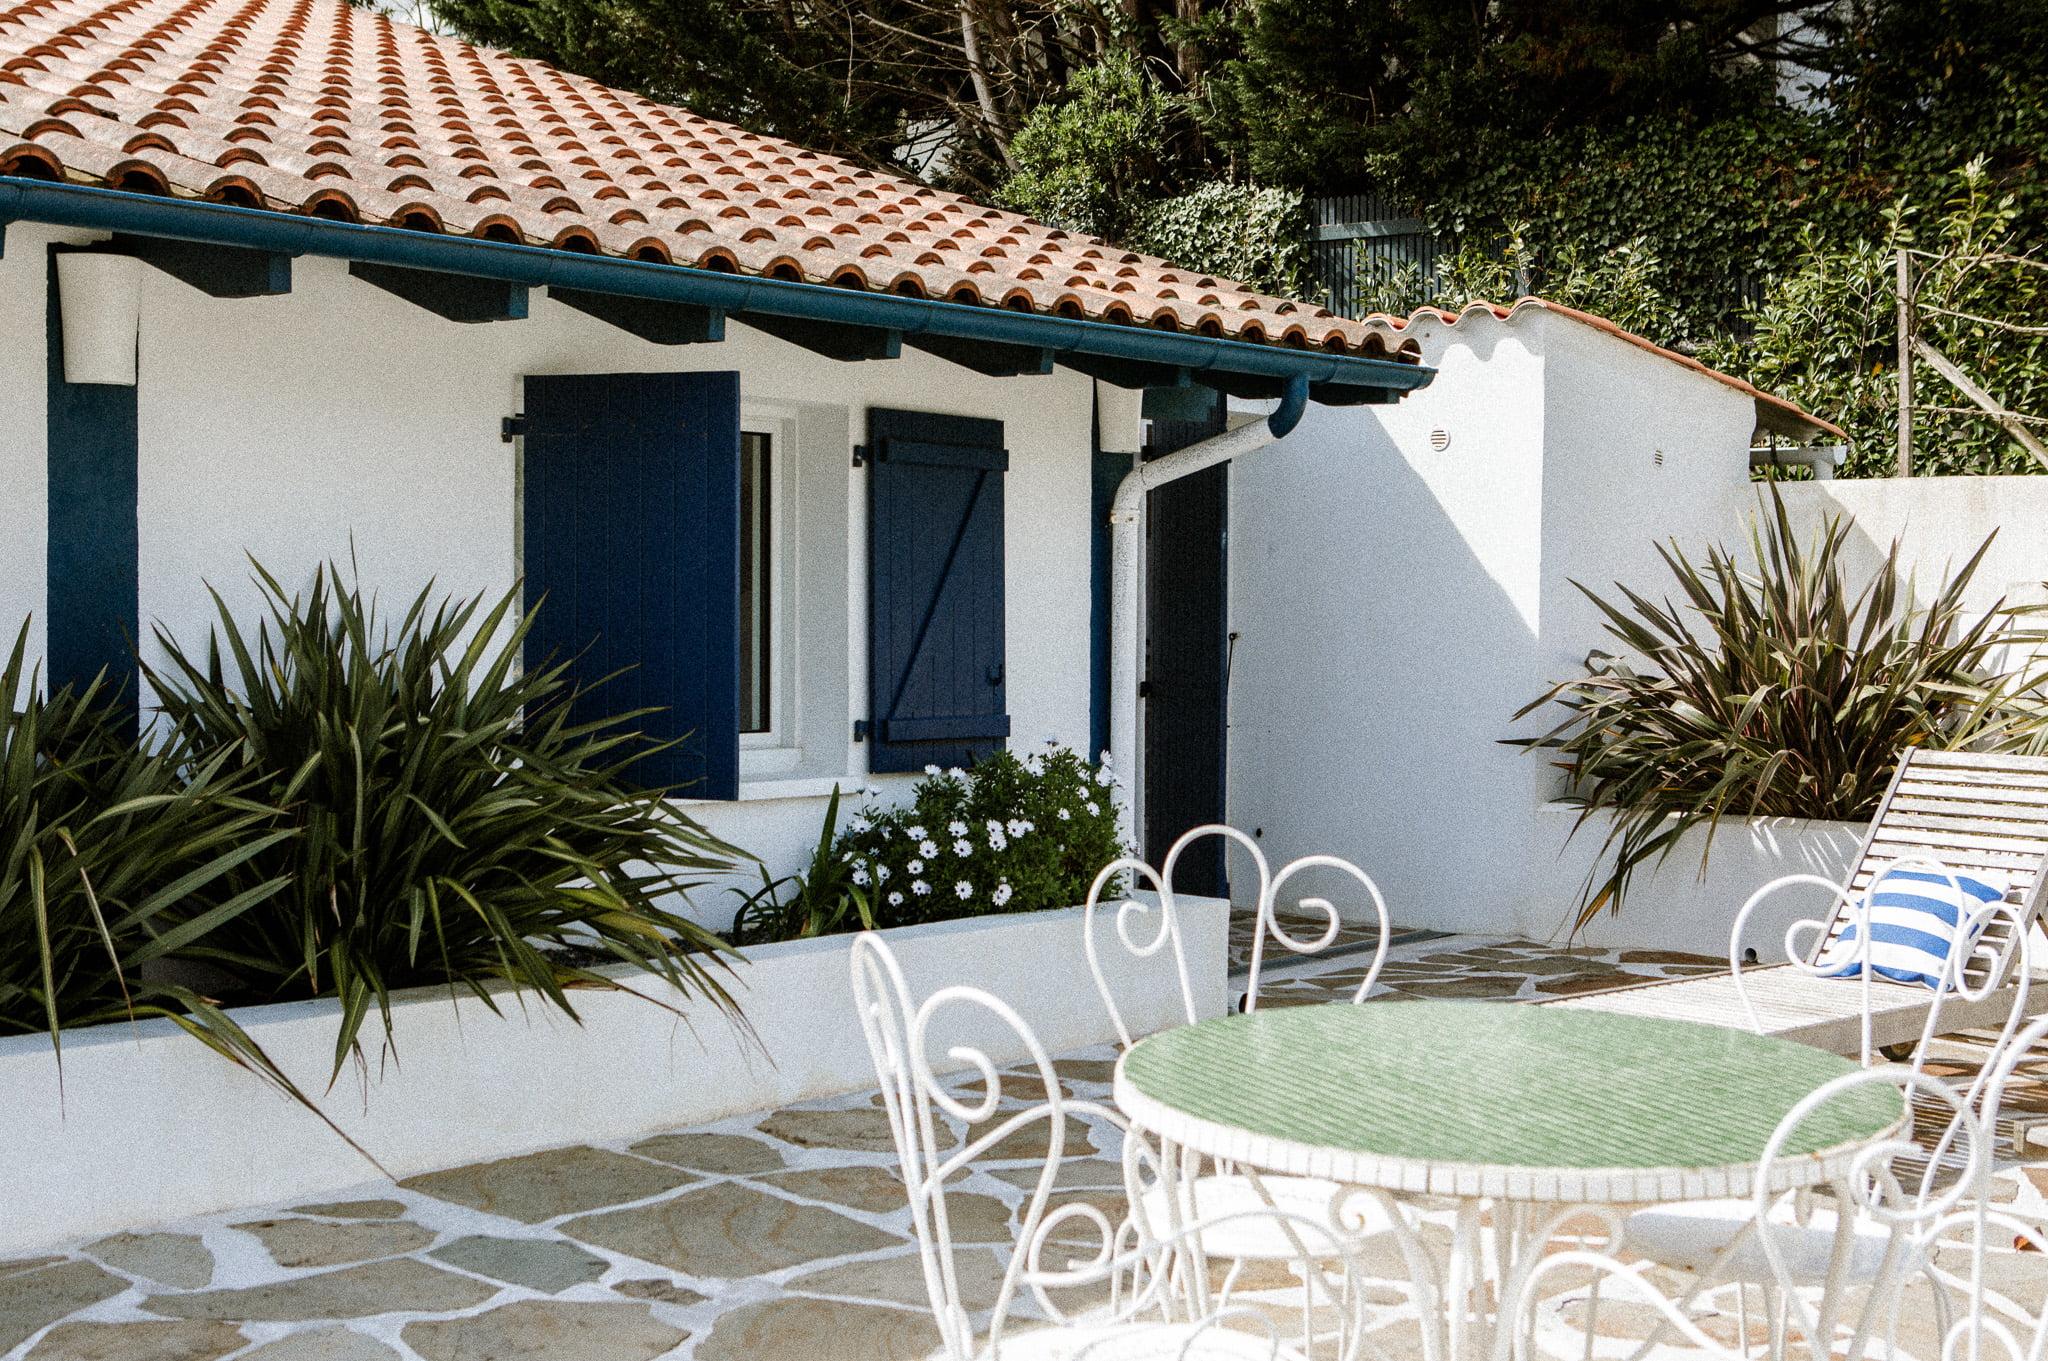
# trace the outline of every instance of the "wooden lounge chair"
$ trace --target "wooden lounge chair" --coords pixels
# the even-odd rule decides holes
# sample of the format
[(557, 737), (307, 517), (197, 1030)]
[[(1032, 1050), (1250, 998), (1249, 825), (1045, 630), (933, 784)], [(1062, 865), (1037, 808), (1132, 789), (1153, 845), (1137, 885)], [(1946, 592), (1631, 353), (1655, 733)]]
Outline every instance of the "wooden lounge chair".
[[(2020, 933), (2040, 928), (2048, 873), (2048, 758), (1913, 750), (1904, 756), (1866, 834), (1845, 890), (1856, 899), (1893, 863), (1933, 860), (1954, 871), (1996, 870), (2012, 883), (2007, 899), (2018, 909), (1989, 927), (1982, 938), (1992, 957), (1975, 959), (1963, 976), (1978, 998), (1950, 992), (1942, 997), (1938, 1022), (1943, 1032), (2004, 1025), (2016, 1005), (2013, 972)], [(1734, 972), (1658, 981), (1555, 1000), (1544, 1005), (1694, 1021), (1730, 1027), (1755, 1027), (1764, 1032), (1849, 1055), (1865, 1043), (1862, 1017), (1868, 997), (1871, 1045), (1885, 1047), (1918, 1042), (1936, 992), (1920, 985), (1819, 977), (1791, 964), (1742, 965), (1739, 940), (1733, 965), (1742, 968), (1739, 985)], [(1838, 900), (1827, 928), (1815, 935), (1808, 962), (1849, 923), (1850, 908)], [(2048, 1007), (2048, 986), (2035, 986), (2026, 1000), (2029, 1011)]]

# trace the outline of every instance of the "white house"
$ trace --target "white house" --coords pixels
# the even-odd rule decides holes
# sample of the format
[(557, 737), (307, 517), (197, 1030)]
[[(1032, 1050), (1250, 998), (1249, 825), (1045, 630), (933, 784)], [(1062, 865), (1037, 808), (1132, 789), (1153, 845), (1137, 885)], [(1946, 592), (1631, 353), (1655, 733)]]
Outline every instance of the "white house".
[(1102, 741), (1109, 707), (1107, 496), (1139, 448), (1139, 393), (1221, 392), (1283, 404), (1385, 402), (1430, 381), (1405, 339), (1110, 246), (330, 0), (194, 8), (174, 0), (56, 0), (0, 12), (0, 295), (12, 324), (0, 329), (0, 628), (28, 619), (52, 682), (128, 670), (129, 644), (160, 625), (189, 646), (204, 642), (211, 586), (251, 606), (250, 557), (289, 583), (351, 556), (380, 594), (545, 592), (538, 648), (591, 648), (584, 668), (638, 667), (608, 692), (619, 706), (663, 705), (657, 732), (689, 736), (662, 774), (687, 785), (705, 824), (783, 870), (814, 837), (828, 790), (1045, 737), (1088, 750)]
[[(1760, 431), (1799, 443), (1844, 441), (1841, 430), (1751, 386), (1572, 309), (1529, 298), (1515, 305), (1374, 321), (1391, 336), (1416, 342), (1436, 381), (1398, 405), (1311, 413), (1289, 440), (1231, 470), (1228, 806), (1233, 824), (1259, 832), (1276, 860), (1315, 851), (1351, 857), (1377, 879), (1398, 919), (1411, 925), (1548, 939), (1566, 922), (1599, 835), (1581, 837), (1569, 862), (1558, 858), (1572, 814), (1544, 806), (1562, 791), (1559, 771), (1502, 738), (1542, 732), (1540, 723), (1510, 719), (1604, 643), (1598, 614), (1573, 583), (1605, 591), (1616, 581), (1660, 593), (1669, 574), (1655, 555), (1658, 542), (1732, 540), (1755, 503), (1750, 452)], [(1689, 946), (1724, 949), (1726, 912)], [(1732, 884), (1764, 882), (1728, 852)]]

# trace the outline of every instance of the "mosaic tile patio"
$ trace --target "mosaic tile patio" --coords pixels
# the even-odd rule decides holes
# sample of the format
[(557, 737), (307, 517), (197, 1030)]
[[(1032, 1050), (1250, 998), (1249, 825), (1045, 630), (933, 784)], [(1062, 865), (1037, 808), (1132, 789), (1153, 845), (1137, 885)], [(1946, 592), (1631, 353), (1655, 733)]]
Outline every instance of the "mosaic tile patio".
[[(653, 1361), (888, 1361), (924, 1357), (936, 1343), (885, 1120), (871, 1092), (624, 1142), (572, 1147), (356, 1188), (315, 1202), (255, 1208), (126, 1232), (0, 1265), (0, 1361)], [(1642, 951), (1571, 951), (1507, 940), (1401, 932), (1375, 996), (1529, 1000), (1720, 967), (1714, 960)], [(977, 1172), (954, 1203), (956, 1234), (968, 1244), (968, 1290), (988, 1299), (1033, 1169), (1033, 1148), (1019, 1144), (1016, 1160)], [(1350, 995), (1370, 960), (1371, 937), (1348, 931), (1325, 956), (1272, 960), (1261, 991), (1266, 1004), (1306, 1004)], [(1122, 1213), (1116, 1134), (1083, 1121), (1076, 1133), (1095, 1152), (1062, 1169), (1062, 1192)], [(1113, 1051), (1104, 1047), (1063, 1057), (1058, 1065), (1071, 1095), (1107, 1101)], [(1409, 1355), (1402, 1295), (1389, 1288), (1376, 1305), (1374, 1341), (1395, 1357)], [(2038, 1306), (2048, 1279), (2048, 1260), (2012, 1256), (1999, 1264), (2009, 1289)], [(1618, 1353), (1647, 1323), (1642, 1311), (1608, 1304), (1599, 1313), (1602, 1352)], [(2001, 1197), (2038, 1198), (2048, 1170), (2025, 1167), (2001, 1178)], [(1909, 1300), (1907, 1338), (1918, 1356), (1935, 1356), (1930, 1323)], [(1569, 1327), (1584, 1302), (1569, 1289), (1544, 1305), (1551, 1328)], [(1954, 1049), (1958, 1068), (1971, 1064), (1968, 1043)]]

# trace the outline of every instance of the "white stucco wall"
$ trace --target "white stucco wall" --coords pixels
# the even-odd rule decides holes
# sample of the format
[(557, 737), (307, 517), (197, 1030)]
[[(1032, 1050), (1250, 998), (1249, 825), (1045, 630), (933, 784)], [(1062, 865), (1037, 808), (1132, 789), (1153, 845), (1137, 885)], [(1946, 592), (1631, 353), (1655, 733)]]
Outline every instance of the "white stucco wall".
[[(838, 525), (817, 523), (815, 500), (799, 511), (804, 533), (838, 551), (804, 554), (798, 591), (809, 604), (798, 641), (804, 666), (836, 677), (837, 712), (806, 711), (808, 772), (864, 782), (866, 748), (851, 741), (852, 719), (865, 716), (865, 488), (849, 457), (872, 404), (1001, 419), (1012, 462), (1006, 479), (1008, 688), (1014, 742), (1023, 747), (1050, 737), (1083, 748), (1089, 736), (1091, 382), (1064, 370), (1042, 377), (991, 379), (906, 348), (900, 361), (838, 363), (733, 323), (723, 344), (656, 347), (533, 292), (527, 320), (477, 325), (452, 324), (355, 278), (338, 261), (300, 257), (288, 297), (214, 300), (156, 271), (145, 271), (140, 343), (140, 614), (144, 631), (157, 624), (200, 648), (213, 613), (201, 585), (210, 582), (237, 608), (255, 604), (247, 554), (296, 587), (324, 560), (359, 562), (364, 580), (397, 606), (431, 581), (444, 594), (501, 593), (516, 579), (516, 450), (499, 439), (500, 419), (519, 410), (524, 374), (739, 369), (745, 406), (798, 422), (803, 497), (844, 498)], [(0, 270), (9, 309), (39, 322), (0, 331), (0, 452), (12, 532), (0, 538), (0, 624), (43, 609), (44, 442), (41, 273), (48, 241), (89, 237), (15, 223)], [(830, 779), (757, 781), (743, 803), (694, 805), (705, 824), (785, 872), (814, 844)], [(698, 894), (697, 912), (722, 925), (733, 904), (723, 893)]]
[(1555, 314), (1526, 310), (1509, 322), (1474, 314), (1452, 326), (1419, 321), (1413, 331), (1438, 379), (1397, 405), (1316, 411), (1282, 444), (1232, 469), (1231, 627), (1240, 633), (1231, 684), (1230, 820), (1260, 829), (1276, 860), (1320, 850), (1354, 859), (1379, 881), (1397, 922), (1443, 929), (1548, 935), (1568, 906), (1537, 885), (1560, 850), (1539, 810), (1559, 790), (1556, 771), (1500, 738), (1542, 730), (1510, 716), (1555, 680), (1575, 673), (1601, 637), (1596, 613), (1569, 582), (1655, 581), (1655, 539), (1720, 531), (1747, 492), (1746, 451), (1754, 413), (1749, 399), (1706, 377)]
[[(1495, 887), (1514, 871), (1516, 851), (1499, 830), (1540, 798), (1538, 768), (1493, 743), (1514, 706), (1529, 696), (1541, 615), (1544, 359), (1519, 329), (1477, 318), (1458, 327), (1454, 344), (1434, 322), (1418, 326), (1425, 361), (1440, 368), (1434, 383), (1393, 406), (1315, 409), (1287, 439), (1231, 469), (1230, 627), (1239, 634), (1231, 673), (1228, 796), (1232, 823), (1258, 830), (1275, 861), (1310, 852), (1343, 854), (1369, 869), (1401, 922), (1484, 930), (1500, 911)], [(1429, 442), (1432, 429), (1450, 437), (1441, 453)]]
[(29, 651), (40, 658), (44, 647), (44, 585), (46, 570), (46, 518), (42, 511), (47, 502), (45, 332), (43, 306), (47, 254), (30, 230), (16, 223), (6, 229), (4, 253), (0, 253), (0, 298), (7, 298), (10, 323), (0, 327), (0, 499), (0, 622), (0, 654), (11, 647), (25, 618), (30, 621)]

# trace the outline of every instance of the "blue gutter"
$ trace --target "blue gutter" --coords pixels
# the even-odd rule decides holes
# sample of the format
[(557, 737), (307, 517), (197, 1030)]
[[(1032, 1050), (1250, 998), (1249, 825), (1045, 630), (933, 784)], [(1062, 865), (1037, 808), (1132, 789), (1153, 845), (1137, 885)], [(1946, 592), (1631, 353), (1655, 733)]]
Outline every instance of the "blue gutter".
[(753, 313), (1052, 350), (1183, 368), (1199, 383), (1207, 374), (1297, 380), (1308, 385), (1404, 392), (1428, 385), (1435, 371), (1419, 365), (934, 300), (729, 274), (701, 269), (338, 221), (207, 202), (0, 176), (0, 226), (15, 220), (184, 240), (292, 255), (313, 255), (480, 277), (533, 286), (553, 286)]
[(1304, 414), (1310, 395), (1308, 379), (1300, 375), (1292, 375), (1287, 378), (1279, 404), (1267, 417), (1268, 430), (1275, 440), (1285, 438), (1298, 425)]

